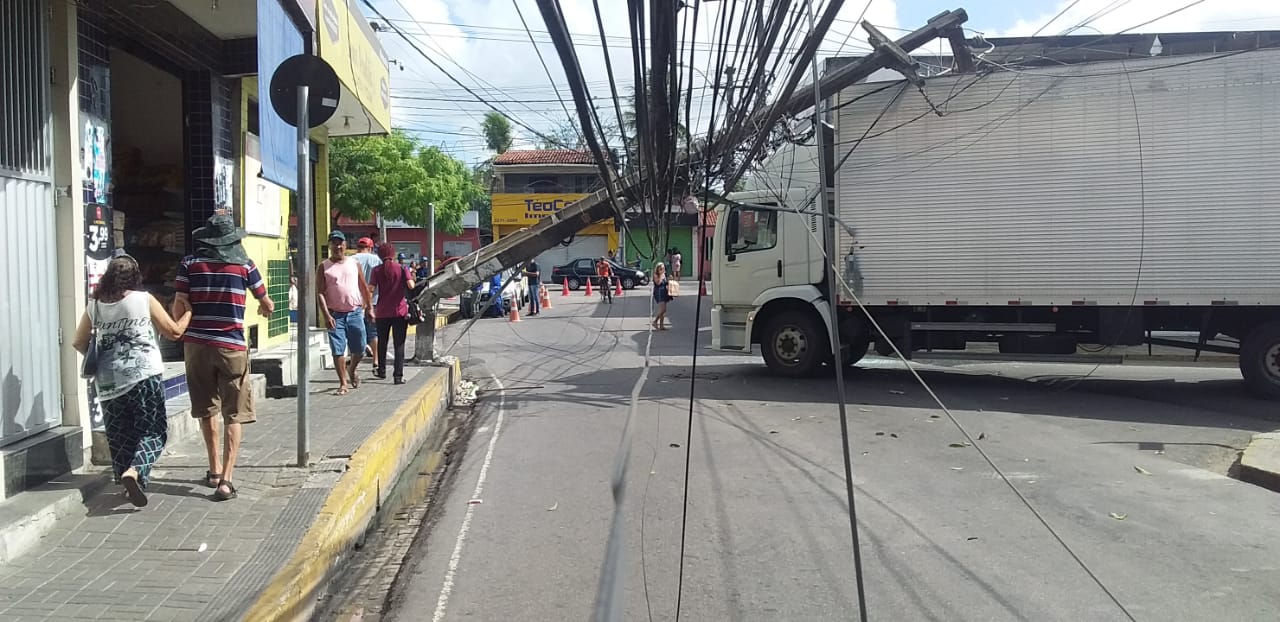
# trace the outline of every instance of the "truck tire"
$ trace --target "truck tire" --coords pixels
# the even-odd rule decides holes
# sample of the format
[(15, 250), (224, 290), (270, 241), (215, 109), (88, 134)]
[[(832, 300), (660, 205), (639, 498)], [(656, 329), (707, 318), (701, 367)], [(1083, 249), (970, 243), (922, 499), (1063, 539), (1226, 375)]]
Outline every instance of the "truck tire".
[(1256, 328), (1241, 342), (1239, 366), (1248, 388), (1258, 396), (1270, 399), (1280, 399), (1280, 321), (1274, 321)]
[(794, 378), (813, 376), (818, 372), (829, 350), (826, 340), (826, 334), (818, 317), (812, 313), (801, 311), (785, 311), (771, 318), (765, 327), (761, 347), (764, 360), (771, 371), (781, 376)]
[(842, 363), (847, 367), (851, 367), (855, 365), (864, 358), (870, 349), (871, 341), (870, 335), (865, 334), (854, 338), (842, 347)]

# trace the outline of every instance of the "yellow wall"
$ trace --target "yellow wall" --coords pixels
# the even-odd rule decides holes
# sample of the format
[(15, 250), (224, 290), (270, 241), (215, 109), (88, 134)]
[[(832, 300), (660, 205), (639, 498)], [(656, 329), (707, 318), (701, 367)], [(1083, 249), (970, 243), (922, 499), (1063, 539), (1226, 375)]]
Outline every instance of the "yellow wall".
[[(289, 205), (292, 194), (283, 191), (280, 195), (281, 209), (280, 237), (250, 234), (244, 241), (245, 248), (250, 258), (254, 260), (269, 288), (268, 260), (289, 260)], [(323, 257), (324, 247), (323, 241), (329, 233), (329, 197), (327, 133), (323, 128), (312, 130), (311, 138), (321, 145), (314, 181), (316, 196), (316, 213), (314, 217), (317, 245), (316, 258)], [(238, 205), (242, 206), (240, 226), (244, 226), (244, 210), (248, 203), (247, 188), (253, 187), (250, 175), (256, 176), (258, 171), (249, 171), (245, 165), (244, 143), (248, 124), (248, 108), (251, 98), (256, 98), (258, 93), (258, 78), (251, 77), (242, 79), (240, 106), (240, 131), (235, 147), (240, 173), (236, 189)], [(267, 348), (287, 342), (289, 338), (288, 332), (274, 337), (268, 336), (268, 320), (257, 314), (256, 306), (252, 304), (246, 310), (245, 324), (247, 330), (256, 332), (259, 348)], [(274, 301), (277, 309), (288, 309), (289, 299), (285, 297)]]
[[(247, 133), (250, 98), (257, 98), (258, 82), (256, 78), (243, 78), (239, 110), (240, 119), (239, 130), (234, 147), (240, 173), (236, 190), (237, 205), (241, 206), (240, 215), (241, 219), (240, 226), (245, 226), (245, 211), (248, 207), (248, 188), (254, 187), (257, 171), (247, 171), (245, 155), (245, 138)], [(268, 261), (288, 259), (288, 194), (281, 192), (280, 197), (282, 204), (280, 230), (285, 234), (279, 237), (250, 234), (243, 243), (247, 253), (257, 266), (269, 289), (271, 285), (268, 270)], [(268, 320), (257, 313), (256, 305), (251, 303), (246, 307), (245, 318), (246, 331), (256, 332), (258, 348), (267, 348), (286, 342), (289, 337), (288, 332), (271, 338), (268, 334)], [(277, 308), (287, 309), (288, 301), (287, 297), (283, 300), (273, 300)]]

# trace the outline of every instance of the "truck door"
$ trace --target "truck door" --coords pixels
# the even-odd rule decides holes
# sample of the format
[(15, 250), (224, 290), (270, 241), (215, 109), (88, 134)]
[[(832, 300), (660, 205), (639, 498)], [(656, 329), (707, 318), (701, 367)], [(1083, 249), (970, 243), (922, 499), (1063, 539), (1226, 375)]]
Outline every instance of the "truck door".
[(780, 240), (779, 229), (780, 221), (778, 212), (740, 207), (732, 207), (726, 214), (725, 222), (716, 227), (724, 231), (724, 239), (720, 242), (724, 255), (723, 263), (717, 266), (713, 282), (717, 295), (717, 303), (728, 306), (748, 306), (754, 303), (759, 294), (767, 290), (784, 284), (783, 245)]

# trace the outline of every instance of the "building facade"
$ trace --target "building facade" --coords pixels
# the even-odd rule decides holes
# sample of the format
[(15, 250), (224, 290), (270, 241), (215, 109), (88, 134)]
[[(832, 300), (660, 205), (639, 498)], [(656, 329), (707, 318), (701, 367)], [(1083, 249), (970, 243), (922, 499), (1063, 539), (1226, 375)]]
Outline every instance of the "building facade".
[[(603, 187), (594, 157), (590, 152), (575, 150), (515, 150), (500, 154), (493, 162), (494, 178), (491, 200), (493, 232), (495, 240), (534, 224), (553, 213)], [(620, 233), (611, 219), (590, 225), (560, 245), (539, 255), (538, 261), (544, 272), (577, 258), (602, 257), (611, 251), (618, 252), (620, 248)]]
[[(0, 445), (5, 497), (83, 466), (100, 420), (91, 385), (79, 377), (80, 356), (70, 346), (79, 318), (105, 266), (118, 250), (132, 254), (143, 269), (145, 288), (166, 304), (172, 299), (177, 263), (192, 250), (190, 232), (215, 212), (229, 212), (250, 233), (244, 244), (266, 280), (278, 310), (271, 318), (246, 317), (250, 347), (263, 348), (289, 340), (290, 239), (297, 233), (288, 226), (297, 187), (297, 132), (277, 115), (259, 89), (286, 57), (302, 53), (318, 54), (336, 69), (343, 87), (335, 118), (311, 132), (310, 161), (318, 241), (328, 235), (327, 142), (334, 136), (388, 132), (390, 124), (387, 62), (366, 21), (348, 0), (265, 0), (213, 3), (203, 0), (175, 0), (140, 3), (129, 0), (7, 0), (0, 35), (0, 82), (17, 87), (6, 91), (6, 107), (18, 113), (0, 115), (0, 151), (0, 225), (18, 245), (9, 250), (12, 269), (0, 278), (5, 313), (31, 321), (0, 325), (0, 401), (3, 405)], [(166, 397), (175, 398), (186, 392), (180, 346), (163, 340)]]

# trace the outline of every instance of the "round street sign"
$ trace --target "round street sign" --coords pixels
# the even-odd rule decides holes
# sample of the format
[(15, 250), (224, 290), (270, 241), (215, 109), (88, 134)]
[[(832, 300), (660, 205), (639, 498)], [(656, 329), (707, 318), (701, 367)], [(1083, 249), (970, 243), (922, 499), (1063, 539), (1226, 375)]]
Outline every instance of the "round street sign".
[(286, 123), (297, 127), (297, 89), (301, 86), (309, 86), (308, 107), (308, 120), (310, 128), (318, 127), (330, 119), (337, 109), (341, 93), (339, 79), (330, 65), (318, 56), (301, 54), (290, 57), (281, 63), (270, 79), (270, 100), (275, 111)]

